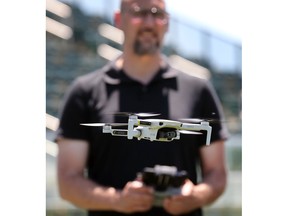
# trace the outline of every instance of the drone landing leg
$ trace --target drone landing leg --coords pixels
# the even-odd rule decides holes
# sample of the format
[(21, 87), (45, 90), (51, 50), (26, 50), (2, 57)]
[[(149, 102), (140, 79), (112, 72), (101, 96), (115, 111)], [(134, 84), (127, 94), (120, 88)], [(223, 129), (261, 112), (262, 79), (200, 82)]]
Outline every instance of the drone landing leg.
[(203, 130), (207, 131), (206, 144), (207, 145), (209, 145), (210, 144), (212, 128), (209, 124), (208, 122), (201, 122), (201, 124), (195, 124), (183, 123), (182, 125), (182, 129), (186, 130), (199, 131)]

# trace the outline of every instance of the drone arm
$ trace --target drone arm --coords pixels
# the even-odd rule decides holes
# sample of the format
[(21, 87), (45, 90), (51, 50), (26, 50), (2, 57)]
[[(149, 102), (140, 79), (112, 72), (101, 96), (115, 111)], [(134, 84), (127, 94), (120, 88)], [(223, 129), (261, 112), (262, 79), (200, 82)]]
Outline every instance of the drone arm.
[(206, 144), (207, 145), (211, 144), (210, 143), (211, 138), (212, 128), (213, 127), (209, 126), (209, 123), (207, 122), (201, 122), (201, 124), (196, 124), (184, 123), (181, 125), (181, 129), (186, 130), (198, 131), (205, 130), (207, 131)]
[[(124, 129), (112, 129), (112, 127), (110, 126), (104, 126), (102, 132), (105, 133), (109, 133), (114, 136), (125, 136), (127, 137), (129, 133), (128, 130)], [(139, 137), (140, 135), (140, 131), (136, 130), (134, 130), (132, 129), (131, 135), (132, 133), (132, 138), (135, 137)]]

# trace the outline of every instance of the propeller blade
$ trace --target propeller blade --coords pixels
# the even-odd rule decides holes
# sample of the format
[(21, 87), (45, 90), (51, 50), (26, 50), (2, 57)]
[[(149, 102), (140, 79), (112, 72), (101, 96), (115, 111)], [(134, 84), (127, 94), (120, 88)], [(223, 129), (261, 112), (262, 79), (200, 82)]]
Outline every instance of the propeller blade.
[(192, 123), (200, 123), (204, 121), (204, 119), (194, 118), (183, 118), (179, 120), (182, 121)]
[(107, 124), (103, 123), (84, 123), (79, 125), (86, 126), (90, 126), (99, 127), (104, 126)]
[(199, 123), (204, 122), (215, 123), (219, 123), (226, 122), (225, 120), (215, 119), (208, 119), (192, 118), (182, 118), (184, 119), (180, 119), (180, 121), (191, 123)]
[(161, 114), (155, 113), (136, 113), (137, 116), (142, 117), (149, 117), (158, 116)]
[(79, 125), (88, 126), (99, 127), (103, 126), (101, 127), (106, 126), (126, 126), (129, 124), (127, 123), (84, 123)]
[(119, 116), (126, 116), (135, 115), (139, 117), (151, 117), (161, 115), (157, 113), (141, 113), (125, 112), (117, 112), (115, 113), (114, 114), (114, 115)]
[(185, 134), (190, 134), (197, 135), (201, 135), (204, 133), (193, 131), (183, 130), (179, 130), (180, 133)]

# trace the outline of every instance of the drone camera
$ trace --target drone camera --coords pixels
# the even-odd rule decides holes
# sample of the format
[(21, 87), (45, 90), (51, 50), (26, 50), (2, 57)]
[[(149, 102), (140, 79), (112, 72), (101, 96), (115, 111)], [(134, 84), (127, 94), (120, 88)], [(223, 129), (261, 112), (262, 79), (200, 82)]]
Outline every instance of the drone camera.
[(176, 129), (172, 128), (162, 128), (158, 130), (157, 135), (157, 139), (164, 138), (169, 140), (173, 140), (172, 139), (177, 137), (177, 133)]

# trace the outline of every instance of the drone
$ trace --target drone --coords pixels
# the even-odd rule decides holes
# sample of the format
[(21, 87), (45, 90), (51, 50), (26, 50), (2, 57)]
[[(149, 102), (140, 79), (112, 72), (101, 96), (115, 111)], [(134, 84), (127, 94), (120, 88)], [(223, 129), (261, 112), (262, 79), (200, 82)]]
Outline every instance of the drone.
[[(102, 127), (102, 133), (109, 133), (114, 136), (124, 136), (130, 139), (136, 138), (139, 140), (143, 139), (152, 141), (156, 141), (167, 142), (180, 139), (180, 134), (203, 134), (202, 131), (207, 131), (206, 140), (206, 145), (209, 145), (210, 143), (212, 128), (209, 124), (209, 120), (205, 120), (198, 119), (196, 122), (198, 123), (187, 123), (178, 121), (163, 119), (154, 119), (150, 118), (146, 119), (141, 119), (137, 117), (150, 117), (160, 115), (155, 113), (126, 113), (117, 113), (114, 115), (124, 115), (128, 116), (128, 123), (81, 123), (82, 126)], [(128, 126), (127, 129), (122, 129), (114, 128), (118, 126)], [(186, 119), (187, 121), (190, 119)]]

